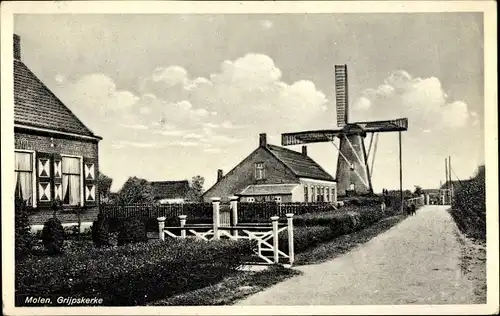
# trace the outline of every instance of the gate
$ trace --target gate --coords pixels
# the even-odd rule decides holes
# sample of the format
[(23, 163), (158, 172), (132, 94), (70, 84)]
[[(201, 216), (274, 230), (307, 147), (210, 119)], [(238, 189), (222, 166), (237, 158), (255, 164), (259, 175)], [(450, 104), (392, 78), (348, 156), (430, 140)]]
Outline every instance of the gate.
[[(243, 239), (257, 241), (257, 247), (254, 252), (258, 261), (249, 261), (248, 264), (279, 264), (281, 259), (286, 259), (287, 263), (292, 265), (294, 261), (293, 213), (286, 214), (287, 220), (286, 224), (279, 224), (279, 216), (272, 216), (268, 223), (238, 225), (237, 220), (237, 202), (233, 201), (227, 205), (220, 205), (220, 201), (214, 201), (213, 204), (214, 217), (213, 224), (193, 224), (187, 225), (187, 215), (180, 215), (180, 226), (172, 227), (165, 227), (165, 217), (158, 218), (159, 228), (159, 239), (164, 241), (166, 236), (174, 238), (196, 238), (208, 241), (213, 240), (225, 239), (238, 240)], [(280, 233), (283, 238), (286, 233), (287, 243), (283, 246), (289, 249), (280, 249)]]
[(231, 226), (231, 205), (228, 203), (221, 203), (220, 208), (220, 226), (226, 227)]

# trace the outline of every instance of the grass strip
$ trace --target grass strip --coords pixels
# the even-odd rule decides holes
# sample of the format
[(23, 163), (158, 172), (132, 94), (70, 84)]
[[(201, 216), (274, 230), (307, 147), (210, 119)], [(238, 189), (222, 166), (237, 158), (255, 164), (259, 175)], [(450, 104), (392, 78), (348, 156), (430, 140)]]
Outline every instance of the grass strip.
[(279, 266), (273, 266), (261, 271), (239, 271), (227, 277), (217, 284), (157, 301), (150, 303), (149, 306), (211, 306), (230, 305), (248, 296), (261, 291), (273, 285), (283, 281), (291, 277), (302, 274), (299, 271)]

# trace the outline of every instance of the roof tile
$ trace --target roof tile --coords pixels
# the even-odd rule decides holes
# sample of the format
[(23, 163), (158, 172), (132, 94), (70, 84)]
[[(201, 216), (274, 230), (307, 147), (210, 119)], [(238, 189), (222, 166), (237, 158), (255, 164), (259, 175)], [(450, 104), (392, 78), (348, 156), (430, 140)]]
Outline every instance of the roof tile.
[(56, 131), (67, 132), (88, 136), (96, 136), (30, 71), (28, 67), (20, 60), (14, 60), (14, 122), (35, 127), (45, 128)]
[(296, 151), (273, 145), (267, 145), (267, 147), (275, 156), (292, 170), (296, 176), (301, 177), (323, 180), (330, 181), (335, 181), (335, 179), (329, 174), (318, 164), (312, 159), (308, 156)]

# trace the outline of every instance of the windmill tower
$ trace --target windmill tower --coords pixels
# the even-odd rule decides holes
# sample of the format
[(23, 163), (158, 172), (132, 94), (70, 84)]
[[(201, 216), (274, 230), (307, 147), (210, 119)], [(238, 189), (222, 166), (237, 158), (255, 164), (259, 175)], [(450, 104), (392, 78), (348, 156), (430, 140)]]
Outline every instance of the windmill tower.
[[(348, 86), (347, 81), (347, 65), (335, 65), (335, 84), (337, 119), (337, 129), (307, 131), (282, 134), (282, 146), (324, 142), (331, 142), (337, 149), (339, 153), (336, 174), (338, 195), (342, 196), (350, 192), (357, 194), (371, 194), (373, 191), (370, 172), (373, 172), (373, 163), (375, 155), (376, 143), (374, 148), (371, 171), (368, 165), (368, 160), (375, 134), (375, 140), (378, 140), (378, 133), (383, 132), (399, 132), (400, 174), (400, 189), (402, 189), (401, 146), (401, 132), (407, 130), (408, 122), (407, 118), (403, 118), (380, 121), (358, 122), (349, 122)], [(370, 132), (371, 138), (369, 148), (367, 152), (364, 140)], [(337, 137), (341, 140), (338, 148), (334, 141)]]

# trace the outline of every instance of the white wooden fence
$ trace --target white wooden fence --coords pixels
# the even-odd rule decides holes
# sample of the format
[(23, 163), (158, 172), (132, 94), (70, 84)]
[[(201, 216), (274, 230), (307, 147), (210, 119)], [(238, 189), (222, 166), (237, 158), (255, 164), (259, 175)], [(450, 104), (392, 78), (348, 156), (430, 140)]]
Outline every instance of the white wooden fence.
[[(293, 265), (294, 259), (293, 213), (286, 214), (287, 220), (287, 224), (279, 224), (279, 216), (271, 216), (269, 223), (238, 225), (237, 213), (237, 198), (232, 199), (228, 207), (221, 207), (221, 203), (219, 198), (212, 199), (213, 213), (213, 224), (195, 224), (187, 225), (187, 215), (179, 215), (180, 226), (172, 227), (165, 227), (165, 217), (158, 217), (159, 239), (164, 241), (166, 236), (173, 238), (196, 238), (208, 241), (224, 238), (234, 240), (246, 239), (247, 240), (255, 240), (257, 243), (256, 255), (262, 261), (254, 263), (267, 264), (279, 264), (281, 259), (286, 259), (287, 263)], [(288, 245), (287, 249), (279, 249), (279, 240), (280, 234), (287, 233)]]

